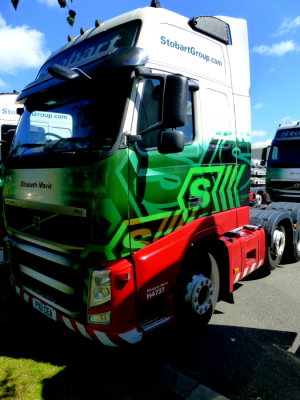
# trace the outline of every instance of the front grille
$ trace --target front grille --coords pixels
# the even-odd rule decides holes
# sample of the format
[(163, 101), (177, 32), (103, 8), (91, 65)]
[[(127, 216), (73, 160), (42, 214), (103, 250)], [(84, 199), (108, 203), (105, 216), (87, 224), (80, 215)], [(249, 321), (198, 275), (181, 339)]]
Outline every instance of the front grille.
[(80, 254), (90, 239), (90, 233), (87, 211), (82, 208), (34, 203), (10, 199), (4, 199), (5, 215), (9, 233), (8, 243), (11, 256), (12, 271), (17, 284), (32, 295), (41, 299), (69, 316), (78, 318), (86, 313), (86, 305), (83, 300), (85, 291), (86, 276), (82, 276), (86, 269), (80, 267)]
[(273, 181), (272, 180), (271, 185), (273, 189), (291, 191), (300, 191), (300, 182), (290, 181)]
[(43, 204), (29, 203), (22, 201), (18, 201), (5, 199), (5, 215), (8, 228), (20, 233), (28, 235), (67, 246), (76, 247), (83, 247), (89, 242), (90, 236), (90, 231), (86, 209), (78, 208), (59, 206), (54, 206)]
[(83, 310), (83, 304), (82, 299), (84, 288), (84, 279), (80, 269), (75, 268), (77, 264), (75, 254), (59, 254), (59, 252), (50, 251), (39, 246), (29, 244), (24, 240), (17, 238), (10, 238), (9, 242), (12, 252), (12, 267), (14, 276), (17, 283), (31, 294), (41, 297), (57, 308), (69, 315), (74, 316), (80, 314)]

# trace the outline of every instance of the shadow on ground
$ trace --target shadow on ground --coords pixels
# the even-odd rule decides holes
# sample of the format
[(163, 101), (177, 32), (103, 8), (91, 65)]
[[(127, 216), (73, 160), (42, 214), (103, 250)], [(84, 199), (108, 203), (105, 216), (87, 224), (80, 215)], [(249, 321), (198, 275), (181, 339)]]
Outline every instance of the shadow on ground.
[[(46, 318), (21, 301), (8, 285), (8, 272), (0, 268), (0, 329), (1, 333), (0, 350), (0, 360), (3, 355), (15, 359), (31, 359), (36, 361), (64, 367), (61, 371), (53, 377), (43, 381), (43, 387), (42, 398), (46, 400), (84, 399), (141, 400), (174, 400), (179, 399), (172, 391), (162, 385), (154, 376), (146, 357), (140, 352), (141, 347), (135, 346), (121, 350), (102, 346), (87, 339)], [(1, 388), (5, 399), (15, 399), (19, 398), (14, 390), (15, 385), (7, 375), (7, 388)], [(2, 379), (2, 387), (6, 380)]]
[(287, 352), (296, 339), (296, 333), (215, 325), (211, 324), (202, 332), (186, 333), (186, 328), (180, 331), (168, 328), (154, 332), (141, 344), (122, 349), (107, 348), (85, 339), (48, 319), (21, 303), (7, 285), (8, 273), (0, 271), (1, 302), (0, 307), (0, 327), (1, 331), (0, 356), (31, 359), (66, 367), (51, 379), (44, 380), (42, 396), (44, 400), (61, 399), (105, 400), (110, 399), (176, 400), (177, 396), (161, 384), (155, 370), (155, 360), (162, 361), (226, 397), (232, 400), (300, 400), (300, 349), (294, 354)]

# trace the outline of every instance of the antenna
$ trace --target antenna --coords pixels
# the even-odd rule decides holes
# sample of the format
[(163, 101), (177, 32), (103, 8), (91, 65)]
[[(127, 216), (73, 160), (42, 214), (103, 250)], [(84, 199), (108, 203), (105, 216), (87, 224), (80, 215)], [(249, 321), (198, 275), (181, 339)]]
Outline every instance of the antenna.
[(152, 0), (151, 3), (151, 7), (157, 8), (161, 8), (161, 5), (159, 0)]

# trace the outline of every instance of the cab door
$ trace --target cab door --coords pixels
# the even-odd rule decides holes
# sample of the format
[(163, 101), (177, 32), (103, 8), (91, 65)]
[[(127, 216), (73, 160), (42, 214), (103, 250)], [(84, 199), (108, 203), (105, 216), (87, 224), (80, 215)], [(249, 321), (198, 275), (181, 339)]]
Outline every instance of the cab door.
[(190, 204), (193, 200), (186, 197), (184, 189), (188, 173), (191, 167), (198, 165), (202, 154), (201, 140), (196, 129), (195, 109), (197, 92), (189, 90), (187, 98), (187, 112), (185, 126), (175, 128), (184, 132), (184, 148), (182, 152), (171, 154), (161, 154), (157, 148), (162, 126), (158, 124), (162, 119), (162, 106), (164, 79), (158, 76), (139, 78), (136, 103), (135, 133), (141, 136), (141, 140), (134, 143), (129, 150), (129, 204), (131, 247), (132, 252), (137, 251), (182, 226), (188, 221)]

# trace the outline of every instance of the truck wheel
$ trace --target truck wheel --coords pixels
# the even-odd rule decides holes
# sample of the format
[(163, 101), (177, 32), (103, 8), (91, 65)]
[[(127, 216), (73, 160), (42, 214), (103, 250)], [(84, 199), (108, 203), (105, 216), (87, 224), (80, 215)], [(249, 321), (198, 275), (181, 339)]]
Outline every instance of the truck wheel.
[(258, 204), (259, 205), (263, 203), (263, 198), (262, 194), (258, 193), (255, 195), (255, 204)]
[(190, 322), (195, 326), (202, 327), (208, 323), (213, 313), (219, 296), (220, 284), (220, 280), (219, 269), (215, 257), (210, 253), (201, 254), (199, 259), (199, 252), (192, 261), (201, 264), (197, 267), (192, 269), (184, 283), (184, 301), (182, 314), (186, 320), (187, 317), (188, 323)]
[(270, 271), (275, 269), (280, 263), (282, 259), (285, 248), (286, 242), (286, 235), (284, 227), (282, 225), (278, 225), (274, 230), (272, 234), (271, 241), (271, 243), (269, 247), (267, 247), (267, 256), (266, 265), (267, 267)]
[(300, 261), (300, 227), (298, 226), (296, 231), (295, 234), (294, 252), (294, 261), (296, 262)]

